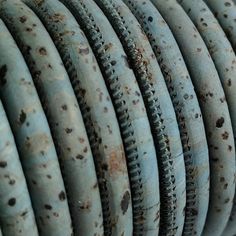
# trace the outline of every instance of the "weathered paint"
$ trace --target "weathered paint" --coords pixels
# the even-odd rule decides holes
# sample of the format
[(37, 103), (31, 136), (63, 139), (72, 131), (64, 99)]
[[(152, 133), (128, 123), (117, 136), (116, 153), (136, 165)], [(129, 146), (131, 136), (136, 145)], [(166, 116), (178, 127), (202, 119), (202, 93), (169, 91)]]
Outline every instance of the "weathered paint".
[[(234, 179), (235, 173), (235, 151), (232, 127), (228, 107), (226, 103), (221, 101), (225, 96), (219, 77), (214, 64), (210, 56), (205, 44), (196, 28), (179, 4), (174, 0), (151, 0), (158, 9), (170, 27), (177, 41), (189, 70), (202, 111), (208, 143), (210, 160), (210, 199), (205, 231), (205, 235), (221, 235), (229, 217), (232, 206), (232, 202), (235, 190), (235, 183)], [(227, 139), (224, 138), (224, 134), (227, 134)]]
[(219, 22), (225, 33), (226, 33), (227, 37), (231, 43), (234, 50), (235, 52), (236, 50), (236, 20), (235, 22), (236, 16), (236, 6), (233, 0), (204, 0), (211, 10)]
[[(0, 49), (1, 55), (0, 60), (1, 76), (0, 95), (3, 103), (15, 138), (24, 172), (27, 182), (30, 194), (38, 228), (40, 235), (70, 236), (72, 234), (71, 221), (68, 205), (65, 193), (65, 189), (58, 161), (58, 159), (47, 121), (29, 71), (24, 59), (11, 35), (3, 24), (1, 24), (0, 33)], [(9, 1), (1, 3), (0, 14), (2, 18), (7, 19), (6, 14), (10, 12), (14, 8)], [(60, 197), (63, 192), (63, 201)], [(51, 178), (47, 178), (50, 174)]]
[(181, 235), (183, 227), (184, 219), (185, 198), (186, 194), (185, 189), (185, 171), (183, 153), (178, 126), (172, 103), (162, 74), (151, 46), (145, 34), (141, 29), (141, 27), (135, 17), (126, 5), (120, 0), (94, 0), (105, 13), (119, 37), (128, 56), (128, 60), (135, 73), (146, 107), (156, 148), (159, 168), (161, 208), (160, 215), (160, 235)]
[[(1, 229), (5, 236), (14, 236), (27, 235), (38, 236), (38, 232), (32, 207), (31, 201), (19, 157), (12, 132), (9, 124), (3, 107), (1, 101), (0, 102), (0, 146), (0, 221)], [(0, 25), (4, 24), (0, 20)], [(0, 26), (1, 28), (4, 26)]]
[(230, 236), (235, 235), (236, 231), (236, 223), (235, 225), (236, 219), (236, 197), (234, 196), (233, 206), (229, 220), (226, 227), (225, 228), (222, 234), (224, 236)]
[[(236, 140), (236, 81), (236, 57), (232, 47), (225, 34), (214, 15), (207, 6), (202, 0), (183, 0), (179, 1), (194, 23), (203, 38), (217, 69), (225, 94), (226, 98), (222, 98), (221, 102), (223, 103), (227, 102), (229, 108), (234, 135), (234, 139)], [(224, 232), (224, 236), (227, 231), (233, 230), (232, 227), (236, 230), (236, 227), (229, 223), (228, 229)], [(227, 132), (223, 134), (224, 139), (228, 139)], [(234, 213), (232, 211), (231, 216), (230, 221), (231, 223)], [(230, 3), (226, 1), (226, 7)]]
[[(50, 0), (45, 2), (39, 6), (35, 1), (28, 1), (30, 6), (38, 13), (60, 52), (69, 74), (77, 96), (82, 112), (94, 155), (99, 181), (99, 185), (102, 198), (105, 234), (110, 235), (132, 235), (132, 216), (131, 195), (124, 151), (118, 124), (113, 105), (97, 62), (87, 40), (84, 35), (75, 19), (62, 3)], [(82, 235), (93, 235), (89, 222), (85, 222), (88, 230)]]
[[(47, 116), (57, 150), (68, 195), (68, 199), (75, 233), (85, 235), (102, 235), (103, 232), (101, 210), (101, 201), (98, 188), (92, 187), (97, 183), (97, 179), (92, 154), (83, 122), (78, 103), (76, 98), (68, 76), (58, 53), (53, 42), (42, 24), (35, 14), (26, 6), (22, 3), (15, 5), (11, 5), (11, 13), (8, 14), (8, 18), (13, 16), (9, 28), (14, 36), (28, 64)], [(89, 202), (89, 210), (85, 207)], [(32, 28), (32, 30), (24, 30)]]
[[(142, 234), (149, 235), (157, 235), (159, 216), (159, 186), (156, 154), (149, 124), (143, 100), (133, 72), (127, 60), (127, 56), (124, 51), (122, 46), (112, 27), (102, 12), (92, 0), (82, 0), (80, 1), (63, 1), (73, 13), (86, 35), (98, 61), (109, 90), (115, 108), (121, 131), (125, 149), (130, 180), (133, 210), (133, 220), (134, 227), (133, 234), (138, 235)], [(143, 132), (145, 129), (145, 136)]]
[(180, 132), (184, 153), (186, 172), (186, 197), (185, 220), (183, 235), (188, 235), (193, 232), (197, 235), (201, 235), (205, 221), (208, 207), (209, 193), (209, 162), (208, 149), (202, 115), (190, 76), (181, 53), (170, 29), (165, 21), (158, 11), (149, 0), (140, 1), (136, 0), (133, 1), (123, 0), (128, 5), (139, 21), (148, 37), (162, 70), (175, 110)]
[(234, 134), (234, 138), (236, 135), (236, 78), (236, 57), (232, 47), (225, 34), (213, 14), (207, 6), (202, 0), (188, 0), (190, 1), (182, 0), (178, 0), (188, 14), (200, 33), (207, 47), (214, 62), (220, 78), (226, 96), (226, 100), (222, 97), (222, 103), (225, 103), (227, 101), (229, 108)]

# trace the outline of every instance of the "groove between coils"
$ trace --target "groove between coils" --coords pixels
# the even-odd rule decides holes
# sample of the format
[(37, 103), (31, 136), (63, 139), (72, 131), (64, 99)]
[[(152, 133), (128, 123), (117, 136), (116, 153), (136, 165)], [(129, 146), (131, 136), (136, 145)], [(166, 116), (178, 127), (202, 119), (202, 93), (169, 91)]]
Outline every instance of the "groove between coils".
[(235, 32), (236, 0), (230, 0), (40, 0), (0, 0), (0, 151), (0, 236), (76, 236), (80, 235), (91, 236), (178, 236), (182, 235), (229, 236), (236, 234), (235, 219), (235, 178), (236, 174), (235, 159), (235, 76)]

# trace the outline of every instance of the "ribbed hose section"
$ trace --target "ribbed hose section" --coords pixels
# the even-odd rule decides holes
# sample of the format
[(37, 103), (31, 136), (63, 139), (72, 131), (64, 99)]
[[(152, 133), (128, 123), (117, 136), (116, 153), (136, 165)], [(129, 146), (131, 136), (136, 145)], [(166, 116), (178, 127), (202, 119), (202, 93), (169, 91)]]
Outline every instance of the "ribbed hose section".
[[(235, 183), (234, 179), (235, 173), (235, 147), (231, 120), (227, 103), (224, 102), (225, 94), (217, 71), (215, 65), (203, 40), (198, 31), (181, 6), (174, 0), (152, 0), (153, 3), (161, 13), (171, 29), (178, 43), (191, 76), (203, 115), (203, 119), (205, 127), (209, 150), (210, 170), (210, 198), (209, 205), (204, 232), (205, 235), (221, 235), (230, 215), (235, 188)], [(227, 139), (224, 138), (226, 133)], [(227, 204), (224, 203), (227, 199)]]
[(204, 225), (207, 212), (209, 193), (209, 162), (208, 149), (202, 116), (196, 94), (183, 58), (173, 35), (169, 27), (153, 4), (148, 0), (142, 1), (136, 0), (132, 1), (128, 0), (124, 0), (138, 20), (146, 34), (154, 51), (159, 63), (174, 106), (180, 132), (184, 155), (186, 171), (186, 196), (185, 219), (183, 234), (188, 235), (196, 231), (196, 235), (200, 235)]
[(185, 179), (184, 164), (178, 126), (175, 117), (173, 106), (160, 69), (150, 45), (144, 33), (140, 29), (142, 28), (124, 3), (120, 0), (95, 0), (107, 16), (120, 39), (127, 54), (128, 58), (136, 76), (140, 89), (142, 93), (148, 114), (149, 120), (152, 130), (158, 158), (160, 183), (161, 210), (160, 219), (160, 235), (180, 235), (182, 231), (184, 219), (183, 213), (185, 205)]
[[(1, 50), (0, 65), (5, 65), (6, 69), (5, 73), (3, 77), (6, 83), (0, 87), (0, 93), (6, 113), (14, 135), (30, 194), (37, 224), (40, 235), (49, 235), (66, 236), (72, 234), (71, 219), (68, 206), (63, 179), (59, 165), (58, 158), (46, 117), (41, 104), (30, 73), (24, 59), (12, 37), (5, 27), (1, 35), (0, 46)], [(12, 1), (1, 7), (1, 16), (7, 22), (9, 9), (15, 9), (23, 3), (16, 1)], [(18, 205), (17, 200), (13, 198), (10, 202), (10, 205)], [(2, 13), (3, 9), (5, 10), (5, 14)]]
[[(94, 158), (99, 184), (103, 209), (103, 215), (105, 230), (107, 234), (115, 235), (119, 234), (132, 235), (132, 223), (131, 196), (129, 186), (127, 170), (122, 142), (113, 106), (102, 76), (91, 49), (86, 39), (77, 22), (62, 3), (53, 1), (48, 1), (39, 7), (31, 1), (29, 4), (38, 13), (52, 37), (60, 53), (65, 64), (80, 105)], [(85, 235), (88, 235), (88, 230)]]
[[(133, 209), (134, 231), (134, 235), (144, 235), (145, 232), (151, 235), (156, 235), (158, 231), (159, 213), (159, 197), (157, 168), (156, 157), (152, 137), (150, 133), (150, 128), (147, 122), (147, 117), (139, 89), (135, 83), (135, 79), (127, 61), (126, 56), (116, 36), (112, 31), (111, 27), (100, 11), (92, 1), (63, 1), (74, 14), (86, 35), (92, 47), (97, 58), (102, 71), (113, 101), (119, 122), (125, 148), (130, 179)], [(142, 133), (144, 126), (147, 131), (144, 136)], [(146, 177), (151, 174), (150, 179)], [(149, 159), (144, 157), (149, 155)], [(152, 165), (152, 171), (149, 170)], [(109, 33), (107, 30), (109, 27)]]

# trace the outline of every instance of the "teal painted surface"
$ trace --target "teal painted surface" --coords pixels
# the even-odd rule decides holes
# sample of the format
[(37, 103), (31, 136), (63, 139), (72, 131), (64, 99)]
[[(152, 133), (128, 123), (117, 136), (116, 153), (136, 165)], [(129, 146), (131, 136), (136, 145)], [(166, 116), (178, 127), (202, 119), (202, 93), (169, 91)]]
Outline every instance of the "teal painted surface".
[(236, 6), (233, 0), (142, 0), (22, 0), (0, 0), (0, 79), (0, 117), (2, 121), (0, 125), (0, 188), (0, 236), (37, 235), (84, 235), (88, 236), (175, 235), (231, 236), (235, 234), (235, 178), (236, 174), (235, 145), (236, 122), (235, 105), (235, 30)]
[(174, 106), (179, 127), (184, 154), (186, 173), (186, 197), (185, 220), (183, 235), (188, 235), (195, 231), (198, 236), (202, 232), (206, 217), (208, 207), (209, 195), (209, 162), (208, 149), (202, 115), (194, 88), (189, 73), (187, 69), (182, 55), (175, 39), (169, 27), (161, 15), (151, 2), (147, 0), (141, 2), (137, 0), (134, 1), (124, 0), (141, 24), (151, 44), (159, 63)]
[[(209, 150), (210, 162), (210, 201), (206, 223), (207, 227), (205, 231), (206, 235), (220, 235), (228, 220), (232, 206), (232, 202), (235, 190), (235, 184), (234, 180), (235, 170), (235, 156), (233, 132), (228, 108), (227, 104), (221, 102), (225, 95), (216, 69), (205, 44), (199, 33), (185, 12), (175, 0), (161, 1), (151, 0), (159, 10), (170, 27), (177, 41), (186, 62), (202, 110)], [(226, 131), (229, 139), (225, 140), (222, 136)], [(225, 205), (225, 198), (230, 202)], [(207, 228), (212, 230), (207, 232)]]
[[(44, 23), (51, 35), (62, 57), (67, 69), (81, 108), (94, 156), (99, 181), (99, 185), (102, 198), (103, 213), (105, 233), (115, 235), (132, 235), (132, 211), (130, 190), (124, 150), (116, 116), (108, 91), (96, 60), (88, 42), (75, 19), (62, 3), (53, 1), (47, 1), (39, 7), (31, 2), (29, 4), (38, 14), (42, 18)], [(83, 233), (86, 235), (93, 234), (89, 221), (82, 224), (88, 228)]]
[[(156, 235), (158, 229), (159, 207), (159, 186), (156, 154), (146, 111), (136, 79), (133, 72), (128, 64), (127, 57), (118, 38), (110, 24), (101, 11), (93, 1), (63, 1), (70, 9), (79, 23), (89, 41), (97, 59), (102, 72), (115, 108), (120, 127), (126, 153), (131, 189), (134, 227), (133, 231), (134, 235), (141, 234), (152, 235)], [(145, 136), (143, 132), (145, 129)]]
[[(99, 235), (103, 232), (99, 189), (92, 187), (97, 184), (97, 179), (92, 155), (78, 103), (76, 98), (68, 76), (61, 59), (52, 40), (40, 21), (37, 17), (28, 7), (22, 3), (16, 6), (11, 6), (11, 12), (7, 14), (8, 20), (13, 14), (14, 17), (9, 26), (18, 43), (29, 66), (37, 90), (39, 94), (44, 108), (46, 112), (61, 166), (63, 177), (65, 182), (74, 229), (77, 234), (94, 235), (95, 233)], [(36, 26), (30, 30), (25, 30), (25, 28), (29, 28), (33, 25)], [(93, 222), (93, 227), (89, 226), (89, 234), (87, 229), (91, 222)], [(99, 226), (95, 228), (95, 222)], [(29, 52), (26, 47), (30, 47)], [(85, 206), (89, 206), (88, 210)]]
[[(230, 43), (220, 25), (215, 17), (206, 4), (202, 1), (190, 0), (192, 1), (182, 1), (180, 3), (191, 18), (194, 23), (199, 31), (209, 51), (214, 62), (220, 78), (225, 93), (226, 99), (222, 99), (223, 104), (227, 102), (229, 108), (234, 135), (234, 140), (236, 140), (236, 92), (236, 57), (233, 49)], [(233, 208), (227, 229), (224, 231), (223, 235), (224, 235), (231, 231), (233, 235), (233, 233), (236, 229), (235, 225), (232, 223), (232, 218), (234, 218), (234, 210)], [(227, 140), (228, 138), (227, 133), (223, 133), (223, 138)], [(224, 7), (227, 8), (227, 5), (231, 3), (227, 1)], [(226, 203), (224, 204), (228, 204), (228, 200), (226, 199)], [(213, 223), (211, 227), (215, 227)], [(203, 12), (202, 9), (206, 9)], [(188, 10), (191, 9), (191, 11)]]
[[(1, 101), (0, 102), (0, 146), (0, 220), (1, 230), (5, 236), (14, 236), (27, 235), (38, 236), (38, 232), (32, 207), (31, 201), (19, 157), (12, 132), (9, 124), (3, 107)], [(3, 23), (0, 21), (1, 28), (3, 28)]]
[(208, 5), (215, 17), (216, 17), (225, 33), (226, 33), (227, 37), (231, 43), (234, 50), (235, 52), (236, 48), (236, 21), (235, 23), (236, 15), (236, 6), (233, 0), (204, 0), (207, 5)]
[[(160, 186), (160, 200), (162, 207), (160, 213), (160, 234), (171, 233), (177, 235), (181, 235), (184, 221), (184, 217), (183, 212), (186, 204), (185, 179), (185, 171), (182, 148), (179, 131), (172, 103), (162, 74), (151, 46), (145, 34), (141, 29), (140, 25), (128, 7), (120, 0), (95, 0), (106, 15), (116, 32), (127, 54), (131, 67), (134, 71), (138, 83), (145, 103), (151, 127), (157, 154), (159, 170)], [(168, 212), (164, 209), (168, 208)]]
[[(0, 91), (1, 99), (3, 103), (13, 132), (28, 186), (37, 223), (38, 228), (40, 235), (71, 235), (72, 231), (71, 226), (71, 220), (63, 182), (56, 152), (47, 121), (29, 71), (24, 59), (15, 42), (4, 25), (1, 23), (0, 34), (0, 49), (1, 53), (0, 62), (0, 68), (4, 69), (4, 75), (2, 78), (2, 86), (0, 86)], [(9, 2), (3, 2), (7, 4), (1, 5), (1, 17), (4, 18), (2, 11), (7, 12), (7, 7)]]

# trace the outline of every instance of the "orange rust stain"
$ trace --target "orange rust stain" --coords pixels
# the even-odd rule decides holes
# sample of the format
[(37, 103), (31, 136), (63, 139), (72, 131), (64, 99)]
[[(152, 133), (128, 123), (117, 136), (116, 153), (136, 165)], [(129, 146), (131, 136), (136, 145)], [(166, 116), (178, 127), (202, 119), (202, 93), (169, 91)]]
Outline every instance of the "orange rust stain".
[(65, 16), (61, 14), (57, 13), (56, 13), (51, 17), (53, 21), (58, 22), (63, 21), (65, 18)]
[(117, 151), (111, 151), (109, 157), (109, 171), (112, 173), (120, 172), (124, 172), (125, 171), (124, 164), (124, 156), (123, 152), (120, 156), (120, 154), (117, 155)]

